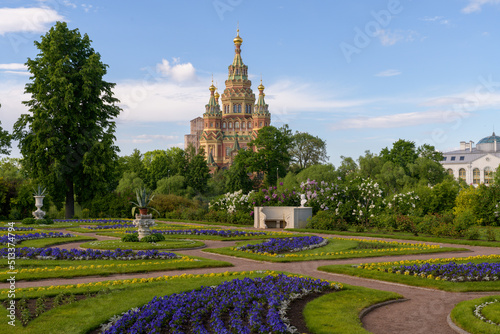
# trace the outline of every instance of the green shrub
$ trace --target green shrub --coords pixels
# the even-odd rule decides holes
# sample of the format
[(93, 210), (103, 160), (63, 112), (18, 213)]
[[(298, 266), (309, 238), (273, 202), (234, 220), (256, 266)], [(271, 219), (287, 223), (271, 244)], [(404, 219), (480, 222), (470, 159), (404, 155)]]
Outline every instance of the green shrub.
[(122, 237), (121, 240), (121, 241), (126, 242), (139, 242), (138, 234), (132, 233), (134, 234), (128, 234)]
[(467, 230), (470, 227), (475, 224), (475, 217), (471, 210), (467, 210), (460, 212), (455, 218), (453, 224), (456, 236), (460, 237), (464, 235)]
[(480, 237), (480, 231), (478, 227), (474, 226), (465, 231), (465, 238), (471, 240), (478, 240)]
[(34, 224), (38, 223), (35, 218), (24, 218), (22, 221), (23, 224), (28, 225)]
[(308, 220), (307, 228), (323, 230), (333, 230), (346, 231), (349, 226), (343, 219), (339, 219), (336, 215), (334, 211), (326, 210), (328, 211), (319, 211), (317, 214), (310, 218)]
[[(196, 209), (199, 207), (199, 203), (196, 201), (172, 194), (168, 195), (162, 194), (156, 194), (153, 200), (149, 205), (160, 212), (160, 216), (164, 216), (167, 218), (174, 218), (181, 219), (183, 218), (178, 216), (187, 208)], [(175, 218), (171, 216), (167, 217), (167, 213), (173, 212), (177, 211)]]
[(154, 243), (162, 241), (166, 240), (165, 239), (164, 235), (160, 233), (155, 233), (157, 234), (152, 234), (148, 236), (144, 237), (141, 240), (140, 238), (140, 242), (147, 242)]
[(46, 218), (38, 220), (38, 223), (41, 224), (49, 225), (54, 224), (54, 221), (53, 220), (48, 218)]
[(81, 214), (83, 219), (87, 219), (90, 218), (90, 210), (86, 208), (83, 208)]
[(417, 224), (415, 223), (416, 217), (409, 216), (405, 215), (398, 215), (396, 218), (396, 222), (397, 226), (400, 231), (413, 233), (414, 235), (418, 235), (418, 233)]
[(486, 230), (486, 237), (488, 241), (495, 241), (496, 239), (496, 234), (494, 230), (490, 227), (489, 226)]

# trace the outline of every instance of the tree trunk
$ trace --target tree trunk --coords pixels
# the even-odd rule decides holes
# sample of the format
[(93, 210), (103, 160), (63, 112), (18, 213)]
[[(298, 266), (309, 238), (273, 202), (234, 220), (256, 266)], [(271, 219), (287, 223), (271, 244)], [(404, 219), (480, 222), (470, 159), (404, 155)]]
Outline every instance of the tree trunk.
[(65, 219), (72, 219), (74, 215), (74, 190), (73, 179), (71, 178), (67, 178), (66, 181), (67, 190), (66, 192), (65, 213)]

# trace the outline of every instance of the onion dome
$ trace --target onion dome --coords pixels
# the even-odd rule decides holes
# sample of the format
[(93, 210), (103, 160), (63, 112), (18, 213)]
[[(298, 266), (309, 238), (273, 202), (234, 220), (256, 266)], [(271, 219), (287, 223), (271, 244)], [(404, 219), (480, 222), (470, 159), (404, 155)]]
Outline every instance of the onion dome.
[(235, 45), (241, 45), (242, 43), (242, 39), (239, 35), (239, 29), (237, 29), (237, 35), (233, 40), (233, 41)]

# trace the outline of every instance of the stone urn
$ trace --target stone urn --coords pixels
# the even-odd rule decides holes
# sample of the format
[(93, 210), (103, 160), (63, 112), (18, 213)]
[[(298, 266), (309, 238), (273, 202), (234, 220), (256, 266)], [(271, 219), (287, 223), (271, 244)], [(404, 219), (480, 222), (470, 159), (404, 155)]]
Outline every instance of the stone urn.
[(45, 212), (41, 210), (41, 208), (43, 205), (43, 198), (46, 196), (34, 196), (35, 200), (35, 205), (37, 208), (37, 210), (32, 213), (36, 220), (37, 219), (43, 219), (45, 215)]
[(145, 215), (141, 214), (137, 214), (135, 215), (135, 219), (132, 224), (138, 228), (138, 237), (140, 241), (143, 237), (144, 237), (152, 234), (150, 228), (151, 227), (155, 225), (155, 221), (152, 218), (152, 214), (147, 214)]

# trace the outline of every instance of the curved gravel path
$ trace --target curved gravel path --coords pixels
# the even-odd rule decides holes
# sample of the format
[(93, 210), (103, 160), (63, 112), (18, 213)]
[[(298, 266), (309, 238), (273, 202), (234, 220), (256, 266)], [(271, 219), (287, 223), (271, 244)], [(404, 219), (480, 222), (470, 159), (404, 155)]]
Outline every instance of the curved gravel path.
[[(362, 319), (364, 327), (369, 331), (376, 334), (407, 333), (433, 333), (448, 334), (457, 333), (447, 324), (447, 317), (455, 305), (460, 301), (473, 299), (499, 293), (489, 292), (454, 293), (387, 282), (344, 275), (321, 272), (316, 269), (320, 266), (334, 264), (353, 264), (404, 260), (500, 254), (500, 249), (493, 247), (486, 247), (433, 243), (445, 247), (466, 248), (471, 251), (460, 251), (448, 253), (362, 258), (353, 259), (309, 261), (286, 263), (271, 263), (204, 252), (199, 249), (178, 251), (183, 255), (203, 257), (232, 263), (234, 267), (160, 271), (145, 273), (117, 274), (104, 277), (100, 276), (92, 276), (67, 279), (50, 279), (35, 281), (17, 281), (15, 286), (19, 288), (94, 282), (118, 279), (146, 278), (167, 275), (179, 275), (185, 273), (197, 274), (214, 273), (229, 271), (272, 270), (290, 272), (352, 285), (399, 293), (408, 300), (403, 302), (390, 304), (377, 308), (370, 312)], [(210, 248), (216, 248), (233, 246), (236, 241), (225, 241), (201, 240)], [(116, 238), (105, 236), (99, 236), (94, 233), (81, 233), (69, 232), (76, 235), (92, 236), (100, 240), (110, 240)], [(355, 238), (420, 243), (415, 241), (353, 236)], [(56, 246), (65, 249), (78, 248), (82, 242), (76, 242)], [(0, 283), (0, 288), (7, 288), (7, 283)], [(325, 235), (317, 234), (326, 237), (334, 237), (337, 235)], [(56, 230), (67, 233), (66, 230)]]

